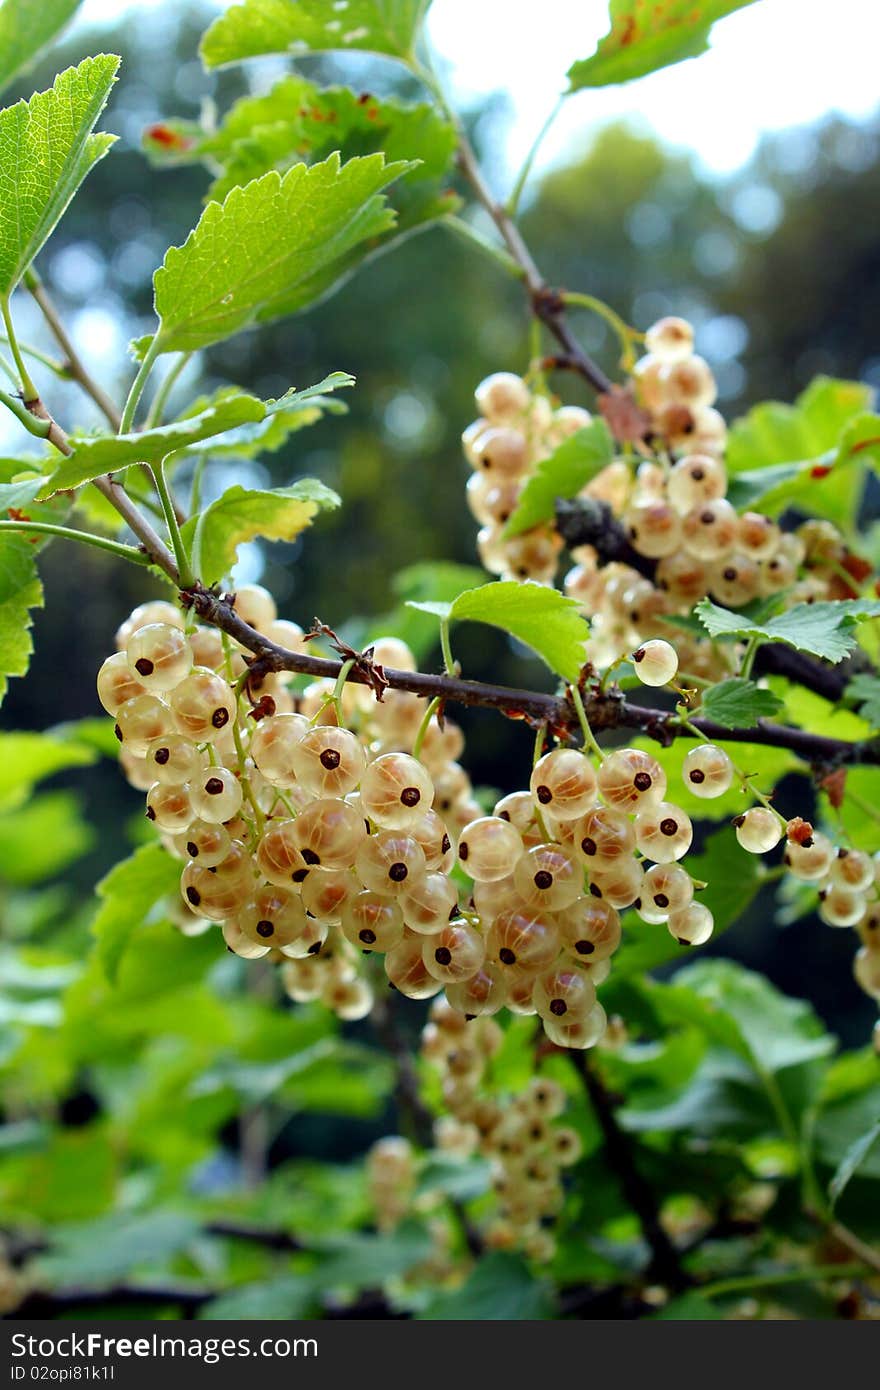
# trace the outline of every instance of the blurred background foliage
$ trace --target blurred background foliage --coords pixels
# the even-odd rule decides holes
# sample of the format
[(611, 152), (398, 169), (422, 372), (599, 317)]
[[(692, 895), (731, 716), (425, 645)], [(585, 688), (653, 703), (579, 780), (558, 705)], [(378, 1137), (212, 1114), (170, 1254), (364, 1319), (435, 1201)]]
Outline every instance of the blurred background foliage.
[[(221, 1192), (233, 1208), (316, 1237), (330, 1226), (357, 1228), (366, 1216), (361, 1176), (347, 1162), (394, 1125), (388, 1061), (315, 1010), (278, 1011), (254, 968), (218, 955), (214, 935), (189, 941), (159, 923), (142, 931), (114, 992), (86, 951), (94, 882), (145, 836), (138, 798), (106, 757), (106, 731), (95, 722), (57, 733), (58, 756), (35, 798), (27, 778), (0, 805), (4, 1021), (7, 1100), (0, 1210), (26, 1209), (38, 1223), (98, 1218), (119, 1202), (144, 1229), (65, 1236), (52, 1279), (83, 1279), (84, 1241), (105, 1281), (127, 1269), (125, 1249), (139, 1246), (186, 1279), (248, 1285), (229, 1315), (280, 1316), (314, 1308), (314, 1282), (299, 1276), (355, 1247), (296, 1256), (279, 1285), (266, 1250), (210, 1239), (199, 1223)], [(760, 399), (792, 399), (818, 371), (880, 383), (876, 325), (880, 317), (880, 117), (862, 126), (834, 120), (768, 137), (745, 168), (712, 179), (633, 122), (592, 130), (533, 190), (523, 227), (549, 280), (600, 296), (641, 329), (666, 311), (688, 316), (720, 382), (720, 406), (729, 419)], [(214, 465), (209, 486), (315, 474), (341, 493), (345, 504), (296, 544), (248, 551), (241, 573), (272, 588), (282, 613), (307, 626), (314, 614), (356, 639), (378, 631), (401, 597), (394, 574), (434, 559), (474, 564), (474, 523), (465, 505), (460, 433), (473, 415), (472, 388), (489, 370), (525, 368), (529, 330), (520, 289), (470, 247), (437, 227), (374, 261), (317, 311), (211, 349), (185, 375), (176, 401), (230, 380), (267, 397), (341, 369), (357, 375), (346, 418), (329, 417), (258, 463)], [(200, 212), (201, 172), (151, 170), (139, 148), (144, 127), (167, 116), (195, 116), (206, 99), (223, 109), (245, 89), (239, 70), (206, 76), (195, 56), (205, 12), (177, 2), (67, 41), (19, 87), (21, 94), (46, 85), (66, 63), (100, 48), (123, 54), (123, 73), (105, 125), (123, 138), (83, 186), (40, 266), (89, 363), (117, 395), (129, 373), (125, 342), (150, 327), (151, 274), (169, 244), (181, 242)], [(30, 731), (95, 718), (94, 677), (120, 621), (146, 595), (141, 574), (53, 546), (41, 564), (47, 603), (36, 619), (36, 653), (27, 679), (13, 682), (3, 710), (4, 728)], [(683, 1162), (675, 1125), (760, 1139), (747, 1077), (687, 1025), (648, 1060), (615, 1063), (621, 1088), (644, 1110), (682, 1103), (654, 1157), (662, 1185)], [(809, 998), (826, 1024), (851, 1045), (867, 1037), (873, 1010), (851, 981), (849, 934), (826, 931), (807, 918), (780, 929), (762, 895), (716, 949), (759, 970), (786, 993)], [(861, 1052), (821, 1078), (807, 1047), (793, 1103), (800, 1114), (820, 1093), (841, 1115), (821, 1131), (828, 1171), (867, 1122), (873, 1059)], [(473, 714), (465, 722), (473, 782), (507, 791), (522, 783), (531, 739), (493, 716)], [(464, 628), (455, 648), (468, 673), (524, 685), (547, 678), (498, 634)], [(467, 117), (476, 142), (490, 167), (511, 112), (502, 92)], [(396, 1273), (426, 1256), (424, 1238), (404, 1232), (402, 1249), (371, 1250), (372, 1269)], [(584, 315), (576, 324), (587, 349), (613, 370), (615, 351), (601, 323)], [(55, 412), (68, 422), (98, 424), (74, 389), (53, 387)], [(591, 1278), (604, 1256), (562, 1246), (566, 1278)], [(783, 1174), (790, 1157), (783, 1147), (755, 1154), (751, 1177)], [(635, 1017), (674, 1006), (623, 986), (620, 1001)], [(619, 1201), (595, 1157), (586, 1178), (611, 1212)], [(338, 81), (345, 71), (331, 59), (309, 60), (308, 75)], [(22, 295), (20, 332), (40, 341), (41, 327)], [(567, 400), (589, 402), (575, 379), (556, 379)], [(724, 1183), (722, 1143), (702, 1181)], [(779, 1229), (794, 1234), (800, 1219), (782, 1203)], [(804, 1036), (825, 1036), (811, 1014)], [(869, 1206), (857, 1181), (848, 1200)]]

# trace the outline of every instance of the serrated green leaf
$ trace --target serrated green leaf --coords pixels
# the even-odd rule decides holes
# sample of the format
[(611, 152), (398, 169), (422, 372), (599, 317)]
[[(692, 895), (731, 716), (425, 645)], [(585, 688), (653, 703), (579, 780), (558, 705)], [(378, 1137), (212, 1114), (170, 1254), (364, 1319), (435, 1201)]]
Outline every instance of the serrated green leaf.
[(873, 1126), (850, 1145), (839, 1164), (829, 1185), (828, 1192), (832, 1209), (836, 1205), (852, 1177), (860, 1167), (870, 1151), (880, 1138), (880, 1118)]
[(0, 534), (0, 703), (4, 697), (8, 686), (8, 678), (25, 676), (34, 649), (30, 631), (32, 624), (31, 610), (43, 606), (43, 588), (36, 569), (33, 545), (22, 535)]
[(822, 516), (844, 527), (852, 523), (860, 501), (865, 468), (871, 466), (876, 470), (880, 461), (880, 417), (872, 414), (858, 414), (846, 424), (836, 447), (813, 458), (745, 470), (731, 477), (727, 497), (738, 510), (757, 507), (766, 515), (776, 516), (787, 507), (795, 506), (804, 511)]
[(600, 41), (593, 56), (575, 63), (569, 70), (570, 93), (589, 87), (597, 87), (627, 82), (667, 66), (698, 56), (707, 50), (710, 31), (717, 21), (755, 0), (667, 0), (663, 5), (647, 3), (643, 0), (609, 0), (610, 31)]
[(792, 405), (771, 401), (760, 404), (732, 423), (725, 459), (730, 474), (774, 465), (818, 458), (836, 447), (845, 428), (854, 418), (871, 410), (873, 395), (871, 388), (861, 383), (821, 376), (814, 379)]
[(880, 616), (880, 600), (861, 599), (798, 604), (764, 624), (751, 623), (740, 614), (718, 606), (708, 599), (702, 599), (694, 610), (711, 637), (757, 638), (765, 642), (780, 642), (834, 663), (842, 661), (857, 645), (851, 630), (854, 623), (860, 619)]
[(741, 678), (731, 678), (709, 688), (702, 694), (700, 714), (728, 728), (752, 728), (760, 718), (773, 718), (783, 706), (782, 700), (770, 690), (759, 687), (754, 681)]
[(247, 423), (262, 421), (268, 412), (265, 403), (252, 396), (235, 394), (224, 398), (196, 415), (148, 430), (121, 435), (105, 435), (77, 440), (72, 454), (65, 459), (49, 480), (47, 494), (75, 488), (107, 473), (119, 471), (138, 463), (157, 463), (169, 455), (192, 444), (216, 437)]
[(576, 682), (584, 660), (584, 643), (588, 639), (589, 629), (575, 602), (551, 587), (529, 582), (497, 581), (461, 593), (451, 603), (411, 602), (413, 608), (448, 621), (477, 621), (498, 627), (533, 649), (552, 670), (571, 683)]
[(41, 51), (53, 40), (79, 7), (81, 0), (40, 0), (39, 4), (31, 0), (4, 0), (0, 7), (0, 90), (7, 86), (13, 78), (30, 67), (40, 55)]
[(184, 541), (192, 547), (194, 569), (205, 584), (212, 584), (223, 578), (234, 566), (238, 545), (258, 537), (268, 540), (291, 541), (309, 525), (320, 510), (333, 509), (340, 504), (339, 496), (317, 480), (303, 479), (289, 487), (270, 490), (246, 489), (238, 485), (231, 487), (197, 517), (191, 518), (183, 529)]
[[(330, 375), (324, 381), (302, 391), (290, 390), (284, 397), (266, 403), (264, 418), (224, 431), (223, 435), (189, 445), (181, 452), (186, 456), (205, 452), (214, 457), (252, 458), (277, 451), (293, 433), (320, 420), (325, 413), (341, 414), (347, 411), (346, 403), (323, 393), (354, 385), (355, 379), (346, 373), (337, 372)], [(200, 397), (178, 418), (182, 421), (189, 420), (241, 393), (237, 387), (222, 387), (211, 396)]]
[(131, 857), (119, 863), (98, 883), (96, 892), (102, 903), (93, 921), (91, 930), (96, 942), (96, 953), (107, 979), (112, 983), (116, 979), (120, 964), (134, 932), (139, 929), (162, 900), (178, 893), (180, 865), (161, 845), (154, 843), (139, 847)]
[[(198, 350), (260, 322), (270, 321), (303, 308), (324, 295), (368, 253), (370, 243), (394, 226), (394, 216), (381, 191), (410, 167), (405, 161), (386, 165), (382, 154), (355, 158), (341, 166), (338, 154), (328, 159), (310, 167), (298, 163), (282, 176), (271, 172), (241, 188), (234, 188), (222, 204), (210, 203), (183, 246), (170, 248), (154, 277), (159, 352)], [(144, 352), (145, 339), (135, 346)]]
[(417, 165), (401, 178), (393, 196), (398, 223), (391, 234), (394, 238), (456, 210), (461, 200), (445, 186), (456, 148), (456, 135), (452, 124), (430, 104), (411, 105), (390, 97), (383, 99), (343, 87), (321, 88), (298, 74), (288, 74), (263, 95), (241, 99), (230, 110), (217, 130), (204, 129), (191, 123), (167, 122), (148, 128), (143, 146), (154, 163), (171, 166), (202, 161), (215, 177), (205, 198), (221, 201), (234, 186), (243, 185), (273, 169), (282, 174), (297, 162), (316, 163), (337, 150), (344, 160), (383, 151), (386, 161), (417, 161)]
[(113, 135), (91, 133), (113, 87), (120, 59), (112, 55), (97, 55), (58, 75), (52, 88), (0, 112), (0, 297), (8, 297), (55, 227), (84, 178), (115, 140)]
[(845, 692), (846, 698), (858, 707), (859, 715), (874, 728), (880, 728), (880, 678), (863, 673), (854, 677), (848, 684)]
[(535, 1277), (520, 1257), (495, 1251), (480, 1259), (463, 1285), (455, 1291), (437, 1293), (417, 1317), (423, 1320), (474, 1320), (529, 1321), (549, 1319), (556, 1315), (555, 1301), (548, 1283)]
[(573, 498), (599, 472), (612, 461), (614, 454), (613, 438), (604, 420), (597, 419), (561, 444), (550, 456), (539, 463), (524, 485), (516, 506), (505, 527), (505, 535), (512, 538), (554, 517), (556, 498)]
[(215, 67), (266, 54), (314, 52), (337, 50), (374, 52), (410, 61), (430, 0), (351, 0), (335, 5), (323, 0), (244, 0), (233, 5), (211, 25), (201, 41), (201, 56), (207, 67)]
[(5, 811), (23, 802), (37, 783), (59, 771), (71, 767), (88, 765), (96, 761), (96, 751), (84, 745), (45, 734), (26, 732), (0, 733), (0, 810)]

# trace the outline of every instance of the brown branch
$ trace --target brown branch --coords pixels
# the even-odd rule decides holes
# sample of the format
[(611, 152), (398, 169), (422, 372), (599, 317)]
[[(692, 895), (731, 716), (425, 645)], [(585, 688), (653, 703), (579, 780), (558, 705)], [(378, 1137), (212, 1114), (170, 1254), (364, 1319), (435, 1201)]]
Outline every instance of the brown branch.
[(648, 1274), (676, 1291), (689, 1286), (692, 1281), (682, 1267), (679, 1254), (661, 1222), (659, 1209), (653, 1190), (637, 1167), (634, 1147), (628, 1135), (619, 1126), (615, 1112), (615, 1103), (593, 1062), (581, 1051), (572, 1051), (570, 1055), (573, 1066), (581, 1079), (602, 1131), (608, 1164), (618, 1180), (629, 1205), (637, 1216), (644, 1238), (651, 1252)]
[(121, 412), (107, 393), (91, 376), (78, 353), (42, 280), (32, 267), (25, 273), (25, 285), (40, 309), (49, 328), (64, 354), (63, 367), (68, 377), (77, 383), (101, 410), (114, 432), (118, 431), (121, 420)]
[(60, 1287), (53, 1290), (35, 1289), (28, 1293), (14, 1311), (5, 1314), (6, 1319), (55, 1319), (78, 1309), (101, 1308), (110, 1303), (121, 1303), (140, 1308), (154, 1308), (163, 1305), (172, 1305), (182, 1310), (186, 1316), (191, 1316), (218, 1294), (218, 1290), (187, 1284), (144, 1284), (121, 1282), (114, 1285), (101, 1287), (83, 1286)]
[[(704, 739), (716, 742), (740, 742), (789, 749), (813, 768), (825, 771), (844, 765), (880, 765), (880, 739), (850, 742), (764, 721), (749, 729), (730, 729), (695, 714), (685, 729), (671, 711), (640, 706), (624, 700), (618, 691), (585, 690), (585, 709), (593, 731), (626, 730), (641, 733), (668, 747), (677, 737), (693, 738), (695, 728)], [(389, 686), (429, 699), (439, 698), (458, 704), (496, 709), (509, 717), (546, 725), (553, 735), (568, 742), (580, 742), (580, 727), (576, 710), (567, 696), (524, 690), (440, 675), (383, 668)], [(236, 615), (233, 601), (198, 585), (181, 592), (181, 601), (207, 623), (221, 629), (255, 655), (250, 665), (249, 685), (256, 691), (266, 675), (283, 670), (336, 681), (342, 669), (343, 662), (289, 651), (267, 639)], [(360, 684), (371, 684), (370, 674), (362, 664), (349, 670), (347, 680)]]
[(255, 1244), (274, 1251), (296, 1253), (309, 1248), (294, 1234), (283, 1230), (269, 1228), (245, 1222), (222, 1218), (208, 1221), (203, 1228), (206, 1234)]

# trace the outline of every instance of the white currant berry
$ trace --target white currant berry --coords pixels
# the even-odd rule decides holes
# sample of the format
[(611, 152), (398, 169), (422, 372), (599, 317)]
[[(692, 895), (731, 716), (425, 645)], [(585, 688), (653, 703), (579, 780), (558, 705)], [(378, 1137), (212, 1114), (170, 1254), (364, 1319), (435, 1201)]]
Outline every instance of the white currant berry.
[(539, 1015), (543, 1018), (549, 1017), (569, 1020), (586, 1015), (596, 1002), (596, 988), (591, 978), (572, 963), (554, 966), (551, 970), (541, 973), (536, 979), (533, 992), (533, 1001)]
[(683, 909), (670, 913), (667, 924), (670, 933), (681, 945), (698, 946), (704, 944), (711, 937), (714, 927), (714, 919), (710, 910), (700, 903), (692, 903)]
[(645, 344), (649, 353), (664, 363), (672, 363), (682, 361), (690, 357), (693, 351), (694, 339), (694, 329), (688, 321), (680, 317), (666, 316), (656, 321), (645, 333)]
[(404, 924), (402, 914), (396, 902), (388, 896), (367, 890), (352, 897), (346, 904), (342, 912), (341, 925), (345, 938), (360, 950), (385, 952), (399, 943), (404, 933)]
[(681, 521), (677, 512), (664, 501), (647, 501), (633, 506), (625, 513), (624, 522), (628, 538), (633, 547), (639, 554), (649, 558), (659, 558), (671, 555), (680, 548), (682, 541)]
[(727, 478), (723, 466), (710, 455), (690, 453), (674, 464), (667, 481), (667, 495), (674, 508), (683, 515), (704, 503), (724, 498), (727, 488)]
[(521, 907), (500, 913), (494, 920), (486, 937), (487, 957), (503, 966), (506, 972), (513, 971), (519, 974), (533, 975), (553, 962), (558, 954), (560, 947), (559, 931), (552, 917), (538, 910)]
[(866, 907), (866, 900), (863, 894), (848, 887), (832, 883), (829, 887), (821, 889), (818, 914), (822, 921), (833, 927), (847, 927), (854, 926), (863, 918)]
[(343, 1021), (354, 1022), (366, 1017), (370, 1012), (374, 1003), (373, 991), (367, 981), (361, 977), (349, 980), (331, 980), (321, 993), (321, 1001)]
[(126, 659), (132, 671), (148, 690), (158, 693), (163, 693), (174, 689), (189, 673), (193, 665), (193, 653), (186, 635), (179, 627), (168, 624), (157, 623), (138, 628), (128, 640), (125, 650)]
[(712, 562), (722, 558), (733, 550), (737, 538), (738, 516), (731, 504), (723, 498), (698, 504), (682, 520), (682, 539), (687, 550), (701, 560)]
[(139, 629), (150, 624), (164, 623), (184, 629), (184, 619), (181, 613), (174, 605), (163, 600), (151, 600), (135, 608), (126, 620), (119, 627), (115, 636), (115, 643), (118, 650), (123, 652), (131, 636)]
[(612, 807), (632, 811), (662, 800), (666, 790), (666, 775), (658, 761), (650, 755), (640, 750), (627, 748), (615, 750), (603, 760), (598, 773), (599, 789), (605, 801)]
[(661, 373), (662, 390), (666, 401), (674, 405), (683, 405), (689, 408), (713, 406), (717, 396), (717, 387), (711, 369), (702, 357), (694, 354), (665, 365)]
[(216, 867), (228, 857), (231, 849), (231, 838), (225, 826), (194, 819), (188, 826), (175, 837), (175, 847), (181, 858), (197, 863), (206, 868)]
[(357, 787), (364, 773), (366, 758), (362, 745), (356, 735), (349, 730), (332, 725), (318, 725), (307, 731), (291, 748), (290, 752), (298, 783), (316, 797), (343, 797)]
[(356, 858), (356, 869), (366, 888), (376, 893), (397, 896), (408, 890), (425, 875), (425, 855), (419, 843), (411, 837), (400, 831), (382, 831), (366, 837), (362, 842)]
[(445, 873), (433, 872), (419, 879), (399, 897), (399, 902), (405, 923), (414, 932), (424, 935), (434, 935), (458, 912), (458, 895), (455, 886)]
[(171, 733), (174, 727), (174, 718), (168, 705), (154, 694), (142, 694), (128, 700), (116, 710), (116, 732), (119, 739), (130, 753), (137, 757), (144, 758), (150, 745), (155, 740)]
[(236, 704), (234, 695), (226, 681), (214, 671), (207, 668), (194, 667), (191, 672), (170, 694), (169, 703), (179, 732), (196, 742), (216, 742), (236, 718)]
[(862, 851), (840, 848), (830, 870), (831, 882), (858, 892), (866, 892), (874, 882), (874, 865), (870, 856)]
[(426, 969), (422, 954), (423, 936), (405, 936), (402, 940), (386, 952), (384, 959), (385, 973), (391, 985), (408, 998), (423, 999), (438, 995), (443, 987), (443, 983)]
[(250, 755), (263, 777), (273, 785), (285, 788), (293, 787), (297, 781), (293, 758), (293, 750), (310, 728), (309, 721), (300, 713), (280, 713), (264, 718), (257, 724), (252, 736), (249, 751)]
[(648, 858), (660, 863), (668, 863), (681, 859), (690, 848), (694, 836), (690, 819), (681, 808), (664, 800), (638, 812), (635, 822), (636, 838), (638, 850)]
[(281, 949), (290, 943), (295, 943), (308, 926), (308, 920), (299, 894), (289, 887), (267, 884), (258, 888), (254, 896), (244, 907), (236, 919), (237, 925), (248, 938), (262, 944)]
[(636, 675), (642, 684), (652, 687), (664, 686), (673, 680), (678, 670), (678, 656), (671, 644), (661, 639), (652, 639), (640, 646), (632, 655), (632, 659)]
[(692, 794), (701, 799), (712, 799), (724, 794), (732, 784), (735, 773), (733, 764), (728, 754), (715, 744), (702, 744), (688, 751), (683, 761), (682, 774), (684, 784)]
[(597, 1002), (583, 1015), (570, 1020), (567, 1015), (556, 1019), (552, 1014), (543, 1019), (544, 1030), (550, 1040), (558, 1046), (575, 1050), (585, 1050), (594, 1046), (601, 1040), (607, 1030), (607, 1016), (601, 1004)]
[(513, 373), (505, 372), (496, 372), (485, 378), (477, 387), (475, 393), (475, 400), (478, 410), (483, 417), (494, 424), (506, 424), (518, 420), (527, 411), (531, 401), (531, 393), (525, 382)]
[(300, 811), (294, 823), (292, 837), (303, 858), (308, 864), (338, 870), (350, 868), (354, 863), (360, 848), (367, 838), (366, 826), (358, 810), (342, 799), (326, 798), (311, 802)]
[(157, 781), (148, 790), (146, 800), (146, 816), (162, 830), (176, 834), (188, 826), (195, 816), (188, 787), (181, 784), (165, 783)]
[(571, 906), (554, 915), (560, 935), (563, 950), (578, 960), (593, 963), (610, 957), (618, 948), (621, 938), (621, 925), (618, 913), (609, 903), (589, 897), (576, 899)]
[(485, 960), (470, 978), (456, 983), (447, 983), (445, 991), (447, 999), (453, 1009), (461, 1012), (469, 1019), (475, 1017), (486, 1017), (496, 1014), (507, 1001), (507, 980), (500, 966)]
[(583, 888), (583, 867), (576, 855), (557, 844), (545, 843), (528, 850), (517, 859), (513, 869), (514, 881), (525, 904), (549, 912), (559, 911), (569, 906), (581, 895)]
[(665, 920), (670, 913), (680, 911), (687, 907), (693, 899), (694, 889), (693, 881), (685, 869), (678, 863), (658, 863), (646, 871), (643, 882), (642, 903), (662, 915), (658, 920)]
[(486, 943), (480, 932), (463, 919), (456, 919), (446, 924), (436, 935), (423, 939), (422, 956), (426, 969), (437, 979), (446, 984), (455, 984), (472, 978), (482, 965), (486, 954)]
[(596, 774), (586, 754), (574, 749), (557, 748), (541, 757), (533, 769), (530, 781), (530, 789), (537, 802), (557, 821), (572, 821), (578, 819), (595, 805), (598, 787)]
[(490, 882), (507, 877), (524, 853), (521, 837), (512, 824), (498, 817), (481, 817), (472, 821), (463, 828), (458, 844), (458, 856), (462, 869), (477, 881)]
[(591, 871), (589, 894), (617, 909), (623, 909), (633, 905), (642, 897), (644, 872), (640, 863), (634, 859), (619, 861), (612, 866)]
[(388, 753), (380, 756), (367, 765), (360, 781), (361, 803), (365, 814), (382, 828), (396, 830), (409, 829), (432, 804), (435, 791), (430, 775), (418, 760), (404, 753)]
[(129, 700), (147, 693), (146, 686), (131, 670), (124, 652), (116, 652), (105, 660), (99, 670), (97, 678), (97, 691), (100, 702), (108, 714), (115, 716), (120, 707)]
[(572, 844), (592, 871), (606, 870), (622, 859), (630, 858), (635, 850), (635, 830), (626, 815), (607, 806), (599, 806), (575, 823)]
[(241, 782), (229, 768), (209, 766), (201, 770), (188, 784), (194, 814), (209, 823), (221, 824), (230, 820), (241, 808), (243, 797)]
[(271, 593), (261, 585), (247, 584), (239, 587), (235, 592), (234, 603), (236, 615), (251, 627), (266, 634), (277, 618), (277, 608)]
[(318, 920), (330, 924), (340, 924), (344, 908), (361, 890), (361, 885), (355, 873), (351, 870), (316, 867), (311, 869), (301, 886), (302, 904), (307, 913)]
[(784, 863), (793, 876), (803, 881), (817, 882), (827, 877), (831, 871), (835, 861), (835, 848), (829, 838), (820, 832), (814, 832), (802, 843), (789, 838), (784, 853)]
[(734, 820), (737, 839), (742, 848), (750, 853), (759, 854), (766, 853), (778, 844), (783, 835), (783, 826), (778, 817), (770, 810), (761, 805), (750, 809)]
[(880, 951), (861, 946), (854, 960), (853, 968), (855, 979), (862, 989), (870, 996), (876, 999), (880, 999)]

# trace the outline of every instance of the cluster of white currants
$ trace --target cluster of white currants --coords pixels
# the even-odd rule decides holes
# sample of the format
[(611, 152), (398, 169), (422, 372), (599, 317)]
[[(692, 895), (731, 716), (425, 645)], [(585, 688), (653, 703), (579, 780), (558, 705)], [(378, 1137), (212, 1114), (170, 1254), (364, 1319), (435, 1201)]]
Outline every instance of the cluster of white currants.
[(491, 1162), (493, 1189), (498, 1207), (482, 1234), (486, 1246), (495, 1249), (521, 1249), (531, 1258), (544, 1262), (552, 1258), (556, 1246), (547, 1225), (558, 1214), (564, 1199), (562, 1169), (576, 1162), (583, 1150), (579, 1134), (571, 1127), (557, 1123), (566, 1106), (565, 1092), (555, 1081), (538, 1075), (520, 1094), (511, 1095), (491, 1085), (492, 1063), (504, 1036), (493, 1020), (482, 1018), (469, 1024), (442, 999), (434, 1002), (422, 1036), (422, 1057), (440, 1073), (444, 1104), (450, 1113), (435, 1121), (435, 1140), (438, 1150), (464, 1159), (477, 1153)]
[[(581, 495), (607, 503), (650, 572), (619, 561), (603, 563), (594, 545), (576, 546), (563, 587), (592, 621), (586, 657), (601, 670), (653, 636), (676, 641), (683, 670), (704, 679), (721, 679), (733, 673), (734, 651), (672, 628), (667, 619), (688, 613), (698, 600), (707, 595), (734, 610), (761, 596), (784, 595), (785, 604), (851, 595), (846, 569), (852, 562), (840, 533), (829, 521), (807, 521), (795, 531), (783, 532), (775, 522), (756, 511), (738, 512), (726, 497), (728, 482), (723, 460), (727, 428), (714, 406), (716, 387), (709, 365), (693, 352), (693, 327), (681, 318), (664, 318), (645, 334), (648, 351), (633, 368), (634, 391), (651, 420), (650, 456), (615, 459), (585, 486)], [(467, 484), (469, 507), (481, 526), (477, 549), (487, 570), (505, 577), (554, 584), (563, 546), (554, 528), (545, 525), (507, 540), (502, 532), (524, 484), (538, 463), (591, 419), (587, 411), (569, 405), (553, 409), (545, 395), (533, 393), (520, 377), (498, 372), (482, 381), (475, 394), (480, 417), (463, 431), (464, 454), (475, 472)]]
[[(656, 758), (636, 749), (615, 749), (596, 768), (586, 752), (560, 746), (545, 754), (533, 769), (530, 788), (504, 797), (485, 815), (457, 758), (464, 746), (461, 731), (449, 720), (441, 727), (420, 697), (392, 690), (379, 703), (365, 686), (316, 682), (295, 699), (282, 676), (268, 678), (254, 707), (246, 686), (246, 662), (234, 643), (213, 629), (185, 628), (183, 616), (168, 603), (136, 609), (117, 634), (118, 652), (104, 662), (98, 677), (99, 698), (115, 720), (126, 775), (146, 796), (147, 814), (182, 867), (178, 922), (190, 934), (219, 923), (228, 948), (246, 958), (270, 957), (280, 965), (284, 987), (295, 1000), (320, 999), (345, 1019), (362, 1018), (372, 1006), (380, 956), (387, 981), (409, 997), (428, 998), (442, 991), (461, 1017), (493, 1014), (505, 1006), (519, 1014), (538, 1014), (549, 1038), (562, 1047), (590, 1048), (603, 1036), (607, 1020), (596, 995), (621, 936), (619, 910), (633, 906), (649, 923), (665, 923), (678, 941), (698, 944), (712, 933), (711, 913), (693, 900), (694, 883), (679, 862), (691, 845), (691, 824), (684, 810), (666, 799), (666, 775)], [(237, 593), (236, 608), (258, 630), (290, 647), (303, 644), (301, 629), (278, 620), (270, 594), (251, 585)], [(685, 774), (708, 795), (721, 794), (733, 775), (723, 750), (707, 746), (690, 753)], [(375, 660), (414, 670), (413, 654), (397, 640), (376, 643)], [(662, 676), (670, 655), (661, 642), (644, 652), (645, 675)]]
[(861, 850), (836, 845), (829, 837), (798, 816), (787, 822), (771, 807), (755, 806), (734, 821), (738, 842), (751, 853), (764, 854), (775, 848), (785, 835), (783, 862), (789, 874), (799, 881), (815, 885), (818, 892), (818, 916), (829, 926), (855, 929), (862, 943), (855, 956), (853, 970), (857, 983), (872, 998), (880, 1001), (880, 852), (872, 856)]

